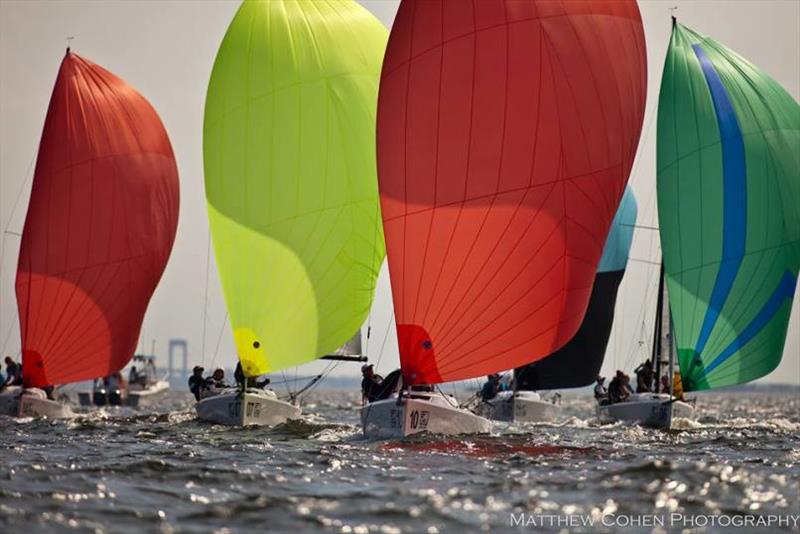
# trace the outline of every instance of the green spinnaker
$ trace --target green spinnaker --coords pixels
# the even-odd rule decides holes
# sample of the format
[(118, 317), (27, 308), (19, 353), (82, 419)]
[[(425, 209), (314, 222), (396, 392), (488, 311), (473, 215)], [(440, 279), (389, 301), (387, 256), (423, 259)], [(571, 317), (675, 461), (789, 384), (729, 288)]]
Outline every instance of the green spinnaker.
[(208, 88), (203, 131), (206, 198), (215, 255), (240, 361), (248, 377), (311, 361), (345, 343), (362, 326), (371, 305), (378, 273), (385, 254), (378, 197), (375, 154), (375, 121), (379, 76), (388, 33), (385, 27), (355, 1), (277, 0), (266, 1), (246, 0), (240, 7), (219, 48)]
[(720, 44), (675, 23), (664, 69), (658, 111), (657, 167), (660, 232), (675, 337), (684, 390), (700, 390), (748, 382), (771, 372), (779, 363), (782, 356), (800, 261), (800, 106), (778, 83), (745, 59)]

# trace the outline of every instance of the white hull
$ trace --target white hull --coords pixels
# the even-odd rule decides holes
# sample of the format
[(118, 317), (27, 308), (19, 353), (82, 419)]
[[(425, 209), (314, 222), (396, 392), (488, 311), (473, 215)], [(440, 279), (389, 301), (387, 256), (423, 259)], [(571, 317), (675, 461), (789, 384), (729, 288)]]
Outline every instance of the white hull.
[(364, 435), (371, 438), (401, 438), (423, 432), (447, 435), (486, 433), (490, 432), (492, 426), (490, 421), (467, 410), (458, 407), (454, 399), (450, 400), (440, 393), (423, 393), (413, 392), (403, 396), (399, 403), (397, 397), (370, 403), (362, 408), (361, 416)]
[(643, 426), (662, 429), (669, 429), (672, 424), (672, 418), (677, 417), (690, 419), (694, 418), (694, 407), (682, 401), (673, 400), (668, 394), (645, 393), (633, 395), (630, 400), (609, 405), (601, 405), (597, 407), (598, 416), (601, 421), (606, 422), (623, 421), (637, 423)]
[(23, 391), (19, 397), (18, 414), (19, 417), (29, 417), (53, 419), (74, 417), (74, 414), (69, 406), (53, 400), (47, 399), (45, 394), (42, 390), (31, 388)]
[(517, 391), (516, 393), (508, 392), (502, 392), (495, 398), (482, 404), (479, 410), (481, 414), (493, 420), (508, 422), (530, 423), (543, 422), (551, 422), (557, 419), (561, 413), (561, 406), (541, 399), (539, 393), (527, 391)]
[(142, 389), (135, 389), (129, 388), (127, 398), (127, 405), (135, 408), (148, 407), (158, 403), (169, 390), (169, 383), (163, 379), (148, 385)]
[(278, 399), (273, 391), (250, 388), (243, 394), (237, 389), (227, 389), (217, 394), (203, 398), (195, 405), (198, 419), (209, 422), (231, 426), (264, 425), (270, 426), (283, 423), (290, 419), (296, 419), (300, 417), (301, 411), (299, 407)]

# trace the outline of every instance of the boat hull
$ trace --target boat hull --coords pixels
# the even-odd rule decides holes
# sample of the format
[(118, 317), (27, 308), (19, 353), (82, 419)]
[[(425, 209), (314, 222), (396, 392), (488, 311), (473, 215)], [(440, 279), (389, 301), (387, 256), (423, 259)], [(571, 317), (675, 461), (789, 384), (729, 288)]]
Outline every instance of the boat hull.
[(298, 419), (302, 415), (299, 407), (278, 399), (274, 392), (254, 389), (249, 389), (243, 393), (235, 389), (229, 389), (214, 395), (203, 398), (196, 405), (196, 411), (199, 420), (231, 426), (241, 426), (256, 425), (271, 426), (283, 423), (290, 419)]
[(19, 397), (22, 392), (22, 387), (18, 386), (8, 386), (0, 392), (0, 415), (12, 416), (17, 416), (19, 411)]
[(672, 399), (668, 394), (638, 394), (632, 396), (631, 400), (608, 405), (601, 405), (597, 407), (598, 418), (603, 422), (609, 422), (622, 421), (636, 423), (646, 427), (662, 429), (671, 429), (673, 417), (678, 417), (690, 419), (694, 418), (694, 408), (687, 403)]
[(397, 397), (371, 403), (363, 407), (361, 413), (363, 432), (366, 437), (381, 439), (401, 438), (424, 432), (447, 435), (486, 433), (490, 432), (492, 426), (489, 420), (464, 409), (455, 406), (442, 395), (437, 393), (421, 395), (413, 394), (403, 397), (399, 403)]
[(493, 399), (482, 404), (479, 413), (492, 420), (507, 422), (532, 423), (555, 421), (561, 413), (561, 407), (549, 401), (542, 400), (538, 393), (526, 391), (519, 391), (515, 393), (506, 395), (500, 394)]
[(18, 398), (18, 417), (25, 417), (46, 418), (50, 419), (69, 418), (74, 417), (74, 414), (69, 406), (53, 400), (48, 399), (42, 390), (34, 388), (24, 390)]
[(169, 390), (169, 383), (164, 380), (159, 380), (152, 384), (148, 384), (145, 388), (138, 390), (129, 389), (127, 399), (127, 405), (131, 407), (138, 408), (151, 407), (158, 403), (165, 395)]

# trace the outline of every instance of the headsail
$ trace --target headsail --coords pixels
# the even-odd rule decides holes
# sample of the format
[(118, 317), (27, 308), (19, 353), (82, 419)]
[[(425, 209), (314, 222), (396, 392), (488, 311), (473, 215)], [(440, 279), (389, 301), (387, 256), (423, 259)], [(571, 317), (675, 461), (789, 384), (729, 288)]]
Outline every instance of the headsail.
[(179, 189), (177, 169), (169, 139), (155, 110), (130, 85), (99, 66), (68, 51), (61, 64), (44, 125), (21, 244), (16, 281), (16, 290), (21, 329), (25, 385), (36, 387), (80, 381), (107, 375), (124, 367), (134, 353), (146, 307), (166, 265), (175, 237), (179, 205)]
[(341, 346), (361, 326), (368, 313), (384, 252), (376, 180), (374, 134), (378, 79), (387, 33), (383, 25), (354, 1), (324, 2), (305, 0), (247, 1), (241, 5), (220, 46), (209, 84), (204, 119), (204, 157), (206, 196), (216, 259), (234, 333), (239, 358), (247, 375), (259, 375), (314, 359)]
[(661, 86), (658, 119), (658, 202), (661, 237), (677, 351), (685, 390), (697, 390), (747, 382), (767, 374), (776, 367), (781, 359), (800, 259), (800, 107), (780, 85), (748, 61), (722, 45), (679, 24), (674, 25)]
[(582, 322), (606, 236), (628, 178), (640, 134), (646, 90), (646, 56), (642, 23), (635, 1), (554, 2), (405, 0), (401, 3), (391, 34), (382, 71), (378, 115), (378, 158), (381, 198), (402, 366), (406, 383), (431, 383), (468, 378), (525, 364), (551, 353), (572, 339)]
[(637, 213), (637, 205), (632, 190), (628, 186), (613, 221), (598, 268), (590, 300), (583, 322), (575, 336), (565, 346), (541, 360), (515, 370), (516, 388), (523, 390), (535, 390), (580, 387), (590, 385), (596, 378), (602, 365), (613, 324), (615, 307), (618, 289), (626, 269)]

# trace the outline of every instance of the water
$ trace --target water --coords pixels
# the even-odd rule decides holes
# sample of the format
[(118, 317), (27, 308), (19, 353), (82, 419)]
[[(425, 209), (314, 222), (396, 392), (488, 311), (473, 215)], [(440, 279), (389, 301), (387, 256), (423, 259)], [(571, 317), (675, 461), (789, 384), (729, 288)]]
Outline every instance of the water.
[[(678, 421), (681, 428), (668, 433), (619, 424), (602, 426), (593, 419), (590, 398), (565, 396), (564, 403), (569, 419), (562, 425), (515, 426), (497, 423), (493, 435), (452, 439), (427, 437), (398, 441), (369, 441), (360, 436), (357, 395), (338, 392), (317, 393), (305, 408), (309, 420), (273, 428), (227, 428), (196, 422), (189, 398), (173, 392), (160, 415), (142, 415), (126, 409), (91, 414), (65, 423), (0, 418), (0, 528), (5, 532), (188, 532), (233, 531), (383, 533), (404, 532), (553, 531), (555, 516), (595, 522), (593, 527), (570, 526), (569, 531), (614, 531), (643, 513), (653, 517), (750, 514), (757, 516), (800, 514), (800, 398), (796, 395), (716, 393), (699, 397), (699, 422)], [(512, 524), (512, 515), (526, 514), (527, 527)], [(652, 532), (652, 526), (643, 525), (631, 531)], [(759, 531), (780, 530), (780, 524)]]

